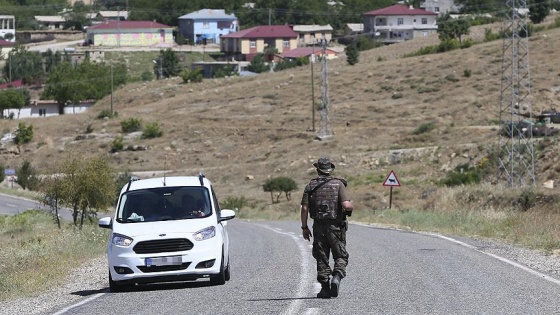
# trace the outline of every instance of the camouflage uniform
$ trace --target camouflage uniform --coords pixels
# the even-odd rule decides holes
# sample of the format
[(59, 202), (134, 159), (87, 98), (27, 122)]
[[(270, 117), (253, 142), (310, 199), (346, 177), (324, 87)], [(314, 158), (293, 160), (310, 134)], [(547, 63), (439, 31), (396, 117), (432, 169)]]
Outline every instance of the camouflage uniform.
[[(338, 273), (342, 279), (346, 276), (346, 268), (349, 256), (346, 250), (346, 239), (347, 223), (343, 214), (342, 209), (341, 202), (349, 199), (346, 194), (345, 187), (341, 180), (334, 178), (326, 173), (314, 179), (305, 187), (301, 203), (308, 206), (310, 215), (313, 220), (313, 233), (314, 237), (312, 253), (317, 262), (317, 280), (322, 284), (328, 283), (330, 276)], [(313, 189), (322, 182), (330, 180), (313, 193), (311, 203), (308, 196)], [(329, 265), (329, 259), (331, 251), (334, 259), (334, 267), (332, 271)]]

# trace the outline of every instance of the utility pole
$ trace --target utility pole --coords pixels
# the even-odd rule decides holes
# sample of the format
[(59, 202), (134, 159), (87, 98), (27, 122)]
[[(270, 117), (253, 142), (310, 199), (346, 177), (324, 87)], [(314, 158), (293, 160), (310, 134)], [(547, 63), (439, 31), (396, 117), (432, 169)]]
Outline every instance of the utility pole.
[(111, 62), (111, 95), (110, 99), (111, 113), (112, 117), (114, 113), (113, 106), (113, 82), (114, 84), (113, 75), (113, 65)]
[(329, 114), (329, 105), (328, 86), (328, 82), (327, 59), (326, 48), (327, 42), (324, 36), (321, 41), (322, 49), (321, 61), (322, 69), (321, 77), (322, 75), (322, 84), (321, 88), (322, 92), (320, 112), (321, 122), (321, 127), (319, 133), (316, 138), (320, 140), (331, 138), (332, 136), (330, 129)]
[(499, 135), (498, 176), (497, 180), (504, 182), (511, 188), (516, 188), (535, 185), (534, 162), (533, 131), (531, 125), (527, 126), (521, 123), (524, 118), (531, 120), (532, 116), (530, 93), (530, 78), (527, 17), (522, 15), (518, 12), (527, 8), (527, 0), (506, 0), (506, 15), (504, 19), (504, 31), (501, 88), (501, 98), (499, 116), (499, 120), (502, 125)]
[(271, 24), (271, 10), (269, 7), (269, 27)]
[(315, 105), (314, 86), (314, 73), (315, 53), (315, 43), (313, 43), (312, 54), (310, 64), (311, 62), (311, 82), (312, 102), (312, 131), (315, 132)]

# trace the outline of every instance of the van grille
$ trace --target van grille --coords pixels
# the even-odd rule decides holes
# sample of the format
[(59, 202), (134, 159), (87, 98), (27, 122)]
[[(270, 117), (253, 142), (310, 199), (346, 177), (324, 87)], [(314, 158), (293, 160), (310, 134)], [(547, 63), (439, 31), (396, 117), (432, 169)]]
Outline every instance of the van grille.
[(176, 265), (158, 266), (149, 266), (151, 267), (143, 266), (137, 266), (138, 269), (144, 273), (156, 272), (173, 271), (183, 270), (187, 269), (191, 262), (187, 262), (180, 265)]
[(193, 244), (190, 240), (182, 238), (184, 239), (175, 239), (155, 240), (139, 242), (139, 243), (135, 245), (133, 249), (135, 253), (140, 254), (149, 254), (169, 252), (173, 252), (186, 251), (192, 249)]

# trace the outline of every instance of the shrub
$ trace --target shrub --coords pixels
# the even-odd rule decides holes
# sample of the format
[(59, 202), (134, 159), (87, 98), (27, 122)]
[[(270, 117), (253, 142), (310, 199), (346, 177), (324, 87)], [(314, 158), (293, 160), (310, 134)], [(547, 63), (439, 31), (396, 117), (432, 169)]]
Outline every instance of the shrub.
[(112, 153), (120, 151), (122, 151), (124, 147), (124, 142), (123, 137), (116, 137), (112, 142), (111, 147), (111, 151)]
[(479, 183), (481, 178), (479, 170), (475, 167), (471, 167), (467, 164), (461, 164), (456, 167), (452, 172), (448, 173), (446, 178), (442, 180), (442, 184), (446, 186), (454, 186), (475, 184)]
[(468, 78), (469, 77), (471, 76), (471, 70), (467, 69), (465, 69), (463, 73), (463, 76)]
[(417, 135), (421, 134), (426, 133), (434, 129), (435, 129), (435, 124), (432, 122), (427, 122), (429, 123), (424, 123), (418, 127), (414, 130), (412, 132), (413, 135)]
[(17, 131), (14, 139), (14, 143), (18, 145), (27, 143), (31, 141), (33, 137), (34, 134), (33, 129), (33, 125), (26, 126), (26, 124), (22, 122), (20, 122), (18, 126), (18, 130)]
[(229, 209), (238, 210), (248, 205), (248, 200), (243, 196), (239, 197), (235, 197), (229, 196), (222, 201), (220, 207), (222, 208)]
[(5, 172), (4, 174), (5, 169), (5, 165), (1, 163), (0, 164), (0, 183), (4, 181), (5, 177)]
[(142, 126), (142, 119), (132, 117), (126, 120), (122, 121), (121, 122), (121, 128), (124, 133), (128, 133), (137, 131), (141, 130)]
[(110, 118), (116, 117), (118, 115), (117, 112), (111, 112), (111, 110), (105, 109), (107, 110), (103, 110), (98, 114), (97, 118), (99, 119)]
[(202, 73), (200, 69), (184, 69), (181, 73), (180, 75), (183, 80), (183, 83), (193, 83), (202, 82), (203, 78), (203, 77)]
[(144, 71), (141, 75), (141, 80), (144, 82), (148, 81), (152, 81), (154, 78), (154, 74), (150, 71)]
[(163, 135), (163, 131), (162, 131), (160, 126), (158, 122), (154, 122), (146, 125), (143, 131), (141, 138), (143, 139), (147, 139), (160, 137)]
[(37, 188), (39, 182), (36, 171), (33, 167), (29, 161), (25, 160), (24, 161), (21, 167), (16, 169), (16, 176), (17, 178), (16, 183), (20, 185), (24, 189), (33, 190)]

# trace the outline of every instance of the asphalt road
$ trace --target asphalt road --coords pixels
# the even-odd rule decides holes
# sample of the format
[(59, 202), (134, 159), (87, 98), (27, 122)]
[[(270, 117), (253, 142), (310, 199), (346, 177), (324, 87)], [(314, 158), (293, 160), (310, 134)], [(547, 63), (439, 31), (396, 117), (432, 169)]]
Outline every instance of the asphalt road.
[[(3, 194), (0, 194), (0, 215), (12, 215), (24, 212), (31, 209), (42, 209), (46, 211), (48, 210), (46, 206), (35, 200), (21, 198)], [(59, 209), (59, 213), (60, 217), (71, 222), (72, 218), (71, 213), (69, 209)]]
[(501, 260), (471, 248), (438, 236), (351, 224), (348, 234), (348, 249), (350, 256), (348, 276), (342, 281), (339, 298), (325, 300), (314, 298), (319, 289), (315, 279), (315, 262), (311, 255), (311, 244), (301, 238), (299, 222), (251, 222), (235, 219), (228, 222), (231, 241), (232, 279), (223, 286), (210, 286), (205, 281), (137, 286), (132, 292), (121, 293), (97, 292), (80, 303), (58, 310), (53, 310), (51, 314), (281, 314), (518, 314), (557, 314), (560, 309), (560, 281), (545, 277), (506, 260)]

